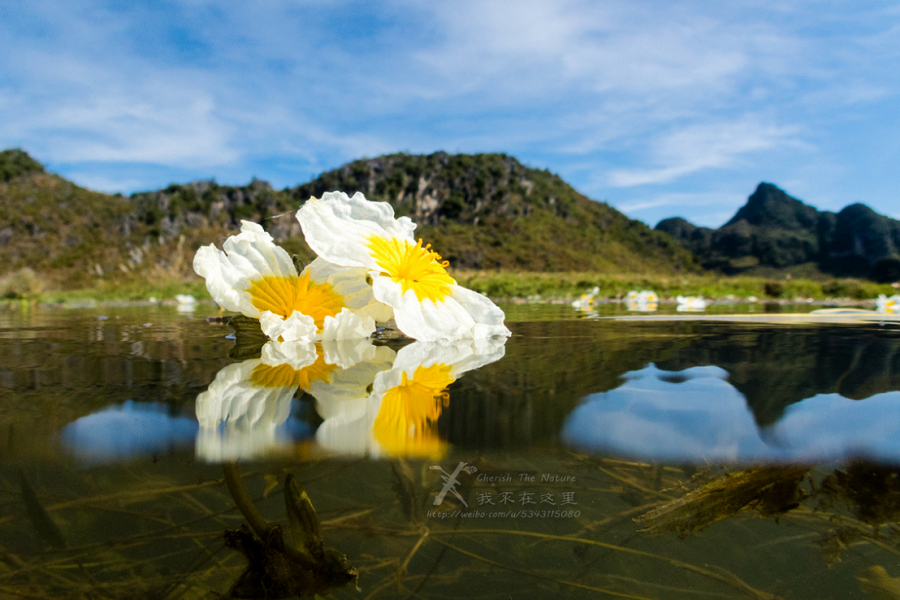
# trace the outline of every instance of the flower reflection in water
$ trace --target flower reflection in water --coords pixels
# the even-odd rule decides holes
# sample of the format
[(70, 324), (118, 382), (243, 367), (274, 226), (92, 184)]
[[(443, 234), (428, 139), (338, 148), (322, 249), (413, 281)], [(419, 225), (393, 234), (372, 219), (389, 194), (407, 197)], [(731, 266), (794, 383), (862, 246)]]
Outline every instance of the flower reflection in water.
[(398, 352), (392, 367), (375, 375), (372, 394), (364, 402), (353, 406), (346, 403), (329, 407), (320, 412), (326, 419), (317, 432), (316, 439), (324, 447), (334, 452), (383, 456), (440, 456), (446, 449), (437, 432), (437, 419), (450, 400), (446, 388), (465, 372), (476, 369), (500, 359), (504, 354), (505, 338), (491, 338), (486, 340), (458, 342), (452, 344), (417, 342), (405, 347)]
[(300, 389), (315, 398), (317, 411), (324, 421), (316, 433), (316, 440), (322, 448), (334, 453), (376, 456), (441, 456), (447, 447), (437, 433), (437, 421), (449, 401), (448, 387), (464, 373), (500, 359), (504, 354), (505, 337), (448, 343), (416, 342), (396, 351), (386, 346), (375, 346), (371, 340), (350, 340), (317, 344), (268, 342), (262, 349), (261, 357), (230, 365), (221, 370), (207, 391), (197, 396), (196, 411), (201, 428), (196, 446), (198, 456), (211, 461), (228, 461), (255, 457), (288, 447), (292, 441), (285, 425), (291, 413), (291, 401)]
[(325, 351), (321, 344), (268, 342), (262, 349), (261, 357), (230, 365), (220, 371), (207, 391), (199, 395), (196, 402), (196, 412), (201, 427), (196, 444), (197, 454), (207, 460), (216, 461), (252, 457), (288, 444), (290, 439), (284, 426), (290, 415), (292, 399), (299, 389), (309, 391), (313, 383), (327, 379), (338, 366), (335, 362), (327, 363)]

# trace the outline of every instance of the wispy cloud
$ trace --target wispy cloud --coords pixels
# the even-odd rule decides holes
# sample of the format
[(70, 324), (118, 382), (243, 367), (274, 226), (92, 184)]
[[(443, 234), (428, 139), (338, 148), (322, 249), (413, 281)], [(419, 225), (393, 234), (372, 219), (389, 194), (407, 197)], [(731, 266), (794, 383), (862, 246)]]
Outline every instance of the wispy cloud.
[(679, 216), (688, 220), (696, 225), (710, 227), (718, 227), (728, 220), (746, 202), (747, 194), (727, 189), (707, 192), (678, 192), (649, 195), (619, 203), (617, 208), (632, 218), (645, 220), (653, 225), (662, 218), (658, 216), (648, 219), (647, 214), (652, 216), (662, 214), (668, 217)]
[(610, 171), (609, 180), (611, 185), (619, 187), (666, 183), (684, 175), (710, 168), (721, 168), (730, 166), (747, 154), (784, 146), (803, 146), (796, 136), (796, 128), (761, 124), (758, 119), (746, 118), (736, 122), (691, 124), (661, 136), (652, 146), (653, 161), (664, 165), (659, 167), (646, 169), (618, 169)]
[[(709, 2), (595, 2), (588, 0), (392, 0), (376, 5), (356, 0), (294, 2), (283, 0), (251, 5), (235, 1), (135, 2), (126, 9), (114, 2), (36, 0), (5, 6), (0, 35), (0, 147), (21, 146), (82, 180), (146, 187), (193, 172), (229, 180), (251, 174), (288, 186), (354, 158), (396, 151), (502, 151), (569, 176), (577, 188), (653, 220), (674, 205), (635, 208), (665, 194), (710, 193), (754, 179), (804, 180), (811, 202), (817, 190), (837, 196), (852, 183), (881, 178), (870, 203), (894, 201), (882, 190), (897, 189), (900, 180), (853, 150), (852, 135), (864, 125), (889, 139), (900, 127), (894, 107), (900, 94), (900, 14), (893, 3), (881, 0), (863, 6), (813, 3), (806, 0)], [(900, 161), (900, 149), (880, 144), (885, 163)], [(842, 168), (842, 182), (833, 177), (835, 164)]]

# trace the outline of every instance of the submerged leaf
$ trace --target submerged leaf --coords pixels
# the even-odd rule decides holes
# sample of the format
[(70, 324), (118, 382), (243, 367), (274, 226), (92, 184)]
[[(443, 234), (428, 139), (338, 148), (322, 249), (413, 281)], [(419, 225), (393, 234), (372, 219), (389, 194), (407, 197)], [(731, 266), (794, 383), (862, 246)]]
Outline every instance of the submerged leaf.
[(854, 463), (841, 470), (836, 470), (824, 480), (818, 493), (823, 497), (819, 508), (827, 508), (835, 504), (846, 504), (850, 506), (856, 518), (872, 526), (900, 520), (900, 471), (895, 467), (878, 466), (867, 463)]
[(306, 491), (302, 488), (293, 475), (288, 474), (285, 481), (285, 496), (286, 510), (295, 547), (302, 552), (318, 560), (322, 559), (324, 551), (324, 542), (320, 532), (320, 527), (318, 517)]
[(675, 500), (635, 518), (635, 522), (644, 526), (643, 532), (653, 535), (660, 535), (668, 531), (673, 531), (684, 537), (700, 531), (714, 522), (728, 517), (745, 508), (754, 509), (766, 517), (781, 513), (796, 507), (805, 495), (800, 486), (808, 467), (784, 467), (780, 468), (757, 468), (734, 472), (717, 478)]
[(391, 462), (391, 467), (393, 476), (392, 489), (400, 502), (404, 514), (411, 523), (421, 523), (424, 518), (422, 511), (422, 502), (420, 498), (419, 488), (415, 481), (412, 471), (406, 461), (401, 460), (396, 462)]
[(19, 470), (20, 487), (28, 518), (32, 523), (40, 536), (47, 542), (55, 548), (59, 549), (63, 549), (67, 546), (61, 531), (40, 502), (34, 490), (23, 471)]
[(896, 600), (900, 599), (900, 578), (891, 578), (882, 566), (876, 565), (863, 570), (857, 577), (857, 579), (863, 592), (879, 600)]

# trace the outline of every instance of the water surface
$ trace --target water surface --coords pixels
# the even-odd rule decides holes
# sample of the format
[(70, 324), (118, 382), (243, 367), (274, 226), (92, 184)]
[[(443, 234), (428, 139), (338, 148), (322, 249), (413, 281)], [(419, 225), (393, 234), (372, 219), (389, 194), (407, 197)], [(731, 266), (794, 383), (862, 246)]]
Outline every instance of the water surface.
[[(389, 338), (361, 346), (280, 350), (230, 328), (210, 305), (185, 313), (161, 306), (0, 310), (0, 597), (185, 598), (327, 592), (339, 598), (447, 597), (806, 598), (898, 597), (896, 513), (900, 504), (900, 329), (891, 321), (828, 323), (692, 320), (618, 320), (629, 314), (619, 305), (606, 305), (586, 316), (562, 305), (505, 305), (513, 335), (505, 344), (438, 347)], [(296, 515), (313, 514), (292, 495), (288, 474), (306, 491), (321, 526), (297, 525)], [(767, 314), (765, 307), (733, 305), (707, 314)], [(247, 497), (263, 519), (264, 535), (246, 523)], [(259, 575), (262, 560), (285, 566), (290, 576)], [(348, 564), (335, 567), (334, 554), (346, 555)]]

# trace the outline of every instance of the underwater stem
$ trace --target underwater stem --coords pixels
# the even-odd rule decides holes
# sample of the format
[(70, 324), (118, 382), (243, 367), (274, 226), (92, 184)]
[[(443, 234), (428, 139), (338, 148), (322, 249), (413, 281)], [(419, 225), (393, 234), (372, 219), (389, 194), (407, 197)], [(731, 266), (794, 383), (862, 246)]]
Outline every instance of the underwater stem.
[(247, 520), (251, 527), (260, 538), (266, 540), (271, 527), (261, 514), (253, 502), (242, 483), (240, 474), (235, 463), (223, 463), (223, 469), (226, 483), (237, 507)]

